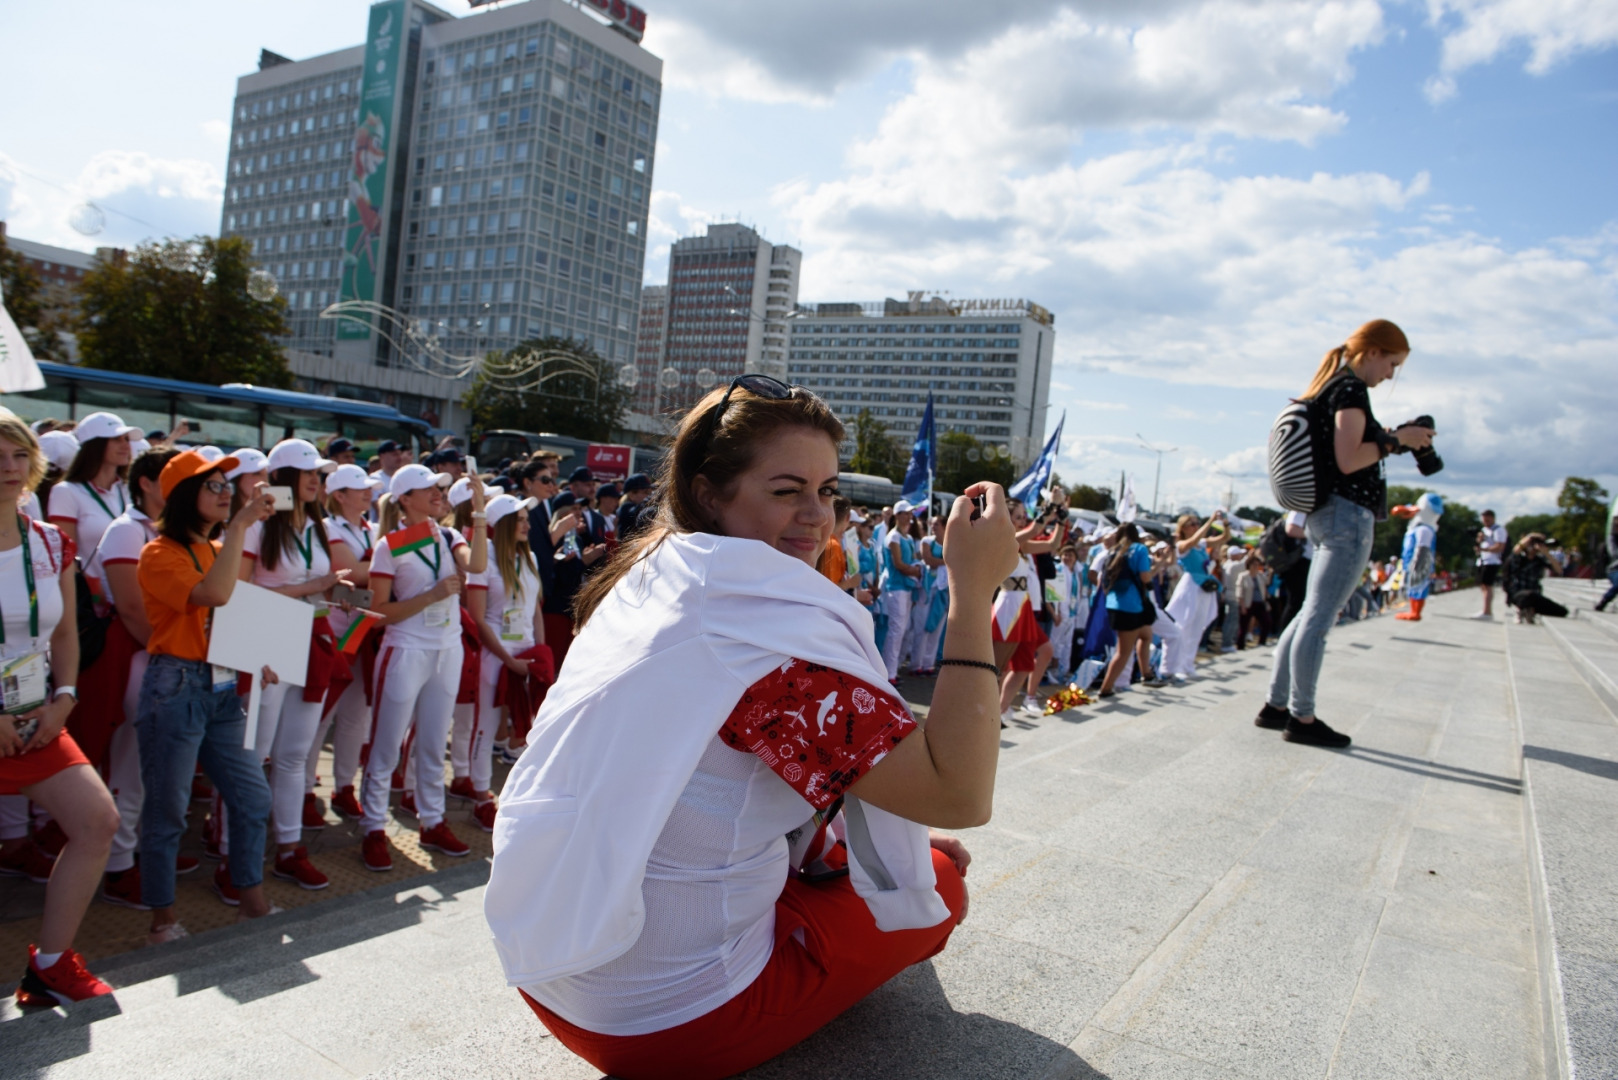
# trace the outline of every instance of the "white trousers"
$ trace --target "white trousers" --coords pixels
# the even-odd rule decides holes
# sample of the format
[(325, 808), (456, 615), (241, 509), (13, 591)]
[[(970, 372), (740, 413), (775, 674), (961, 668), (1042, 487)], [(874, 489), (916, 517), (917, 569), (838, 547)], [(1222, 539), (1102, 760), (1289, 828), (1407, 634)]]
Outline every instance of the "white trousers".
[(369, 755), (364, 773), (362, 826), (367, 832), (383, 828), (387, 822), (391, 775), (398, 763), (404, 737), (414, 714), (417, 728), (413, 746), (415, 792), (419, 821), (428, 830), (444, 820), (443, 762), (460, 680), (462, 646), (458, 638), (451, 646), (437, 650), (384, 646), (378, 658), (373, 695), (373, 721)]
[(334, 792), (352, 784), (359, 767), (359, 761), (370, 724), (370, 708), (365, 701), (363, 681), (360, 673), (356, 671), (354, 681), (349, 684), (332, 708), (322, 717), (309, 755), (306, 770), (306, 791), (314, 791), (316, 784), (319, 754), (329, 734), (332, 741), (333, 761), (331, 787)]
[(910, 637), (910, 623), (914, 593), (906, 590), (888, 591), (884, 598), (885, 609), (888, 615), (888, 630), (883, 643), (882, 654), (890, 681), (898, 676), (901, 662)]
[(932, 602), (933, 591), (915, 593), (911, 619), (911, 629), (909, 647), (912, 666), (921, 669), (931, 669), (935, 666), (940, 638), (944, 631), (944, 620), (940, 620), (938, 627), (929, 633), (925, 628)]
[(120, 824), (112, 843), (106, 868), (108, 872), (121, 872), (133, 866), (138, 845), (138, 831), (144, 795), (135, 722), (141, 686), (150, 657), (146, 650), (138, 650), (132, 657), (123, 705), (124, 722), (114, 730), (109, 745), (105, 780), (119, 812)]
[(452, 775), (456, 778), (467, 777), (471, 771), (469, 760), (478, 708), (478, 703), (456, 703), (453, 712), (453, 722), (450, 741), (450, 758)]
[(1165, 649), (1165, 675), (1186, 676), (1194, 675), (1195, 659), (1198, 645), (1204, 632), (1218, 614), (1218, 592), (1203, 591), (1188, 572), (1181, 577), (1168, 604), (1168, 612), (1179, 625), (1175, 647)]
[(1064, 615), (1063, 621), (1052, 625), (1052, 669), (1064, 674), (1070, 671), (1073, 637), (1076, 624), (1072, 616)]
[[(280, 682), (262, 688), (255, 748), (259, 756), (270, 763), (271, 825), (276, 844), (296, 844), (302, 839), (302, 809), (306, 787), (306, 771), (322, 709), (322, 701), (308, 702), (303, 700), (303, 688)], [(229, 808), (221, 802), (220, 850), (228, 855)]]

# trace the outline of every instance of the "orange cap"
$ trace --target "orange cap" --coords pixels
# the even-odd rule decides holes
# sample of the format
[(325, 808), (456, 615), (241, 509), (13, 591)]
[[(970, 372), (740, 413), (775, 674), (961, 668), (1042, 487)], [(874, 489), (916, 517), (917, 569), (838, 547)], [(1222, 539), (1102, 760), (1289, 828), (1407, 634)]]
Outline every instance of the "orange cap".
[(186, 479), (214, 470), (226, 471), (238, 464), (238, 459), (232, 456), (226, 456), (211, 461), (197, 449), (191, 449), (177, 455), (166, 464), (160, 473), (159, 484), (162, 495), (166, 501), (175, 487)]

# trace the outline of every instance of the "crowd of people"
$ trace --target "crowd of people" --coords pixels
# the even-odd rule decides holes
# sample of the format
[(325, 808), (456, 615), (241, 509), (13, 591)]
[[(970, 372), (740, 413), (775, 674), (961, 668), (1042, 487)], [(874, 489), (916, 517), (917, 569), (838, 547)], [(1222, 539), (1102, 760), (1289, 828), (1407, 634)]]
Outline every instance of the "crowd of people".
[[(494, 831), (493, 757), (511, 763), (572, 639), (572, 604), (584, 580), (619, 543), (644, 528), (652, 485), (644, 474), (600, 484), (586, 467), (559, 476), (559, 455), (546, 451), (474, 476), (462, 451), (447, 443), (415, 463), (410, 448), (385, 440), (363, 465), (351, 439), (284, 440), (267, 449), (183, 445), (187, 430), (141, 433), (108, 411), (67, 423), (0, 416), (0, 493), (20, 510), (0, 523), (0, 638), (8, 697), (0, 721), (0, 872), (46, 884), (45, 919), (17, 996), (26, 1004), (52, 1004), (107, 993), (70, 944), (91, 899), (150, 913), (149, 944), (186, 937), (175, 910), (175, 878), (202, 865), (180, 845), (198, 811), (215, 894), (246, 919), (268, 914), (263, 871), (312, 891), (330, 884), (304, 840), (336, 818), (359, 823), (363, 866), (384, 873), (394, 864), (387, 828), (395, 808), (417, 826), (421, 848), (458, 858), (471, 850), (445, 819), (447, 799), (469, 809), (471, 826)], [(242, 581), (314, 607), (305, 686), (288, 685), (270, 668), (246, 674), (209, 664), (212, 611), (228, 603)], [(258, 722), (249, 747), (245, 711), (253, 678), (261, 681)], [(318, 775), (328, 743), (331, 769)]]

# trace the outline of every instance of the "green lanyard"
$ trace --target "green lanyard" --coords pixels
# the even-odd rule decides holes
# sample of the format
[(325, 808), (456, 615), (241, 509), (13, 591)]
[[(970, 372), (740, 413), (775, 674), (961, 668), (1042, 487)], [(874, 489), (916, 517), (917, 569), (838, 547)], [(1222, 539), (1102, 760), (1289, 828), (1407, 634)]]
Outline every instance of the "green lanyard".
[[(36, 640), (39, 635), (39, 608), (37, 591), (31, 557), (31, 545), (28, 525), (19, 514), (18, 524), (21, 535), (21, 548), (25, 580), (28, 592), (30, 608), (29, 628), (31, 637)], [(0, 645), (4, 645), (6, 641), (3, 615), (0, 615)]]
[(314, 544), (314, 539), (312, 535), (313, 523), (311, 522), (304, 531), (303, 539), (308, 541), (306, 545), (297, 537), (292, 537), (293, 543), (305, 561), (306, 568), (312, 572), (312, 552)]
[(435, 536), (433, 548), (434, 554), (433, 561), (429, 562), (419, 549), (412, 553), (432, 570), (435, 585), (439, 579), (442, 557), (442, 549), (439, 544), (438, 537)]
[[(95, 490), (92, 484), (86, 482), (81, 485), (91, 496), (109, 517), (114, 519), (120, 515), (115, 514)], [(119, 493), (120, 509), (119, 514), (124, 512), (128, 509), (121, 491)], [(115, 480), (114, 492), (118, 490), (118, 485)]]
[[(373, 553), (368, 530), (366, 530), (364, 539), (359, 545), (363, 550), (360, 558), (361, 562), (369, 562)], [(337, 520), (348, 534), (357, 540), (361, 539), (360, 535), (346, 519), (338, 517)]]

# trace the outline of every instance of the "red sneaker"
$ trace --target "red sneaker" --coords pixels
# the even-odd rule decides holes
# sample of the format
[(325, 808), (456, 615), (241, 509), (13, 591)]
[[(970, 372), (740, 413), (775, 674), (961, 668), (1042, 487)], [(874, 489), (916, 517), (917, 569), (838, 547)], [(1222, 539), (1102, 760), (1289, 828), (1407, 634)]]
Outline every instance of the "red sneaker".
[(26, 841), (12, 853), (0, 858), (0, 875), (25, 877), (34, 882), (43, 884), (48, 882), (55, 863), (31, 841)]
[(200, 865), (200, 860), (194, 856), (185, 855), (181, 854), (176, 856), (176, 875), (184, 875), (195, 871)]
[(394, 792), (400, 792), (405, 790), (405, 765), (401, 762), (391, 775), (390, 786), (390, 790)]
[(89, 973), (80, 954), (70, 949), (65, 951), (51, 968), (40, 970), (37, 965), (38, 947), (29, 945), (30, 961), (15, 996), (19, 1006), (42, 1007), (54, 1007), (110, 994), (113, 988)]
[(307, 830), (319, 830), (325, 828), (327, 823), (318, 799), (313, 792), (307, 792), (304, 800), (302, 814), (302, 827)]
[(203, 852), (206, 858), (217, 861), (223, 858), (221, 843), (222, 822), (219, 816), (211, 814), (204, 819), (201, 832)]
[(215, 871), (213, 878), (213, 886), (214, 890), (225, 904), (234, 907), (239, 906), (240, 902), (239, 890), (231, 882), (228, 870), (228, 859), (222, 859)]
[(420, 833), (420, 844), (425, 849), (439, 852), (454, 857), (460, 857), (469, 854), (470, 848), (454, 834), (446, 823), (442, 821), (430, 829), (422, 829)]
[(385, 832), (381, 830), (373, 830), (366, 834), (362, 843), (362, 858), (367, 869), (378, 872), (391, 871), (393, 864)]
[(326, 888), (329, 883), (327, 876), (317, 869), (309, 859), (306, 847), (300, 845), (291, 852), (278, 855), (275, 860), (272, 871), (275, 877), (296, 882), (299, 886), (307, 890), (314, 891)]
[(354, 785), (347, 785), (335, 791), (330, 801), (330, 808), (340, 816), (346, 819), (357, 819), (363, 816), (363, 812), (355, 794)]
[(464, 802), (475, 804), (479, 801), (479, 794), (474, 789), (470, 777), (455, 777), (448, 789), (448, 797)]
[(401, 796), (399, 804), (400, 810), (413, 816), (419, 816), (417, 809), (414, 792), (406, 791)]
[(57, 822), (53, 818), (42, 828), (36, 831), (33, 838), (35, 844), (45, 856), (54, 861), (59, 855), (67, 841), (67, 837)]
[(497, 803), (491, 799), (477, 804), (473, 811), (473, 821), (477, 828), (486, 833), (493, 833), (494, 825), (497, 812)]
[(102, 901), (113, 905), (141, 911), (150, 910), (150, 906), (143, 903), (141, 899), (141, 883), (138, 865), (119, 872), (106, 873), (100, 895)]

